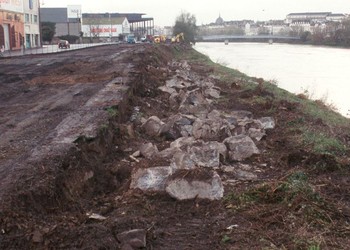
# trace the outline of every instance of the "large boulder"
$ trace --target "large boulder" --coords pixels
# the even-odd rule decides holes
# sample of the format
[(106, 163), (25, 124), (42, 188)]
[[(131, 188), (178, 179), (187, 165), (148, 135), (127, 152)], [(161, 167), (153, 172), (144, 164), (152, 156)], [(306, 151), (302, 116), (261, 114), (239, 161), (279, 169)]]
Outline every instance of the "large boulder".
[(189, 153), (181, 151), (180, 151), (176, 153), (175, 153), (172, 159), (171, 163), (171, 167), (175, 169), (192, 169), (196, 168), (196, 162), (191, 159), (191, 155)]
[(221, 140), (231, 135), (230, 127), (229, 126), (225, 120), (218, 118), (214, 119), (196, 119), (196, 120), (193, 124), (192, 133), (193, 137), (197, 139), (210, 140), (217, 140), (215, 141)]
[(204, 143), (203, 142), (197, 146), (193, 146), (188, 150), (190, 155), (190, 159), (198, 166), (203, 167), (216, 168), (220, 166), (220, 155), (224, 156), (225, 157), (226, 156), (226, 152), (227, 150), (225, 144), (216, 142), (212, 142)]
[(173, 174), (173, 170), (171, 167), (167, 166), (168, 167), (155, 167), (151, 168), (139, 169), (134, 173), (132, 174), (130, 188), (134, 189), (138, 188), (144, 191), (164, 191), (168, 177), (172, 174)]
[(241, 161), (246, 159), (250, 157), (255, 154), (259, 154), (260, 152), (256, 146), (254, 142), (249, 136), (243, 135), (238, 135), (236, 136), (232, 136), (224, 140), (224, 144), (227, 146), (229, 159), (233, 161)]
[(206, 170), (200, 172), (197, 170), (192, 170), (184, 173), (177, 174), (177, 177), (174, 177), (169, 180), (166, 187), (166, 192), (172, 197), (178, 200), (186, 200), (198, 198), (202, 199), (217, 200), (221, 199), (223, 196), (224, 190), (222, 182), (220, 177), (215, 171), (209, 172)]
[(151, 117), (147, 119), (147, 120), (143, 125), (142, 123), (142, 128), (147, 135), (152, 136), (158, 136), (160, 132), (161, 128), (162, 127), (164, 123), (156, 116), (151, 116)]

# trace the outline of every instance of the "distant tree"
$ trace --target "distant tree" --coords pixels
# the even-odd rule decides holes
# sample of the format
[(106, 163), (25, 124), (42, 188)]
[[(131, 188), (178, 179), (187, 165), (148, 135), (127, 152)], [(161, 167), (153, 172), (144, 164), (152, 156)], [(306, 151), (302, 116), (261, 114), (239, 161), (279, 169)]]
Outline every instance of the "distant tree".
[(184, 36), (185, 42), (190, 43), (195, 43), (195, 37), (197, 33), (196, 18), (195, 16), (187, 12), (182, 12), (176, 19), (175, 24), (173, 30), (173, 34), (176, 35), (180, 33), (184, 33)]
[(42, 38), (44, 42), (51, 42), (53, 37), (54, 37), (56, 28), (56, 24), (51, 22), (42, 22), (41, 25)]
[(304, 31), (300, 36), (301, 41), (306, 42), (311, 40), (312, 39), (312, 35), (310, 31)]

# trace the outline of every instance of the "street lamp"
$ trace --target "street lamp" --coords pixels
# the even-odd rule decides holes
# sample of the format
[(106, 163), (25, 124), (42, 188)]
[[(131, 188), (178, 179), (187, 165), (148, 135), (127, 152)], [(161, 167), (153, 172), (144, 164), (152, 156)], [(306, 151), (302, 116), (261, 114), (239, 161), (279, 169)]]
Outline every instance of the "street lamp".
[(109, 42), (113, 41), (112, 40), (112, 28), (111, 17), (111, 13), (109, 13), (109, 17), (110, 29), (109, 28), (110, 33), (109, 31), (110, 35), (109, 33), (110, 41)]

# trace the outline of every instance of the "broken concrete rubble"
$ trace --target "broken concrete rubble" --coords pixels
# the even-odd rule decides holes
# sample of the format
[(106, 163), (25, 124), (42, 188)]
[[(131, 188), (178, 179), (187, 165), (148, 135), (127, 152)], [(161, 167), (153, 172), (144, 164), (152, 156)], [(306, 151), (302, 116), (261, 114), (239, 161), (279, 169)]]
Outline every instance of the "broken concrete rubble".
[[(234, 110), (228, 113), (223, 113), (219, 110), (213, 109), (214, 100), (220, 97), (220, 88), (216, 87), (211, 78), (202, 82), (190, 73), (188, 64), (184, 63), (183, 69), (178, 69), (174, 77), (166, 81), (164, 86), (159, 87), (160, 90), (170, 94), (169, 101), (170, 106), (179, 113), (161, 121), (158, 117), (152, 116), (141, 126), (148, 136), (161, 136), (167, 140), (171, 140), (170, 147), (159, 152), (156, 146), (150, 143), (144, 144), (140, 149), (141, 154), (148, 159), (154, 156), (170, 160), (170, 167), (156, 167), (145, 169), (138, 169), (132, 176), (131, 188), (139, 188), (145, 191), (165, 191), (171, 196), (179, 200), (198, 198), (214, 200), (223, 197), (223, 185), (220, 177), (214, 170), (225, 164), (227, 159), (231, 161), (242, 161), (260, 152), (252, 139), (259, 141), (266, 136), (265, 129), (275, 128), (274, 118), (266, 117), (254, 120), (252, 112), (244, 110)], [(226, 167), (234, 178), (241, 180), (253, 180), (257, 178), (256, 174), (246, 169)], [(180, 175), (181, 171), (190, 171), (187, 173), (194, 173), (190, 179)], [(205, 171), (210, 177), (202, 179), (203, 175), (196, 175), (197, 171)]]
[(150, 116), (152, 117), (148, 118), (146, 122), (141, 126), (143, 130), (144, 130), (147, 135), (152, 136), (157, 136), (160, 132), (160, 130), (164, 123), (156, 116)]
[(255, 154), (259, 154), (260, 152), (253, 141), (249, 136), (243, 135), (236, 135), (238, 136), (233, 136), (228, 138), (224, 140), (224, 142), (228, 149), (228, 156), (230, 160), (235, 161), (241, 161), (246, 159), (250, 157)]
[(193, 179), (189, 179), (178, 177), (168, 181), (166, 188), (166, 192), (172, 197), (178, 200), (185, 200), (197, 198), (203, 199), (216, 200), (220, 200), (223, 196), (224, 190), (222, 182), (220, 176), (215, 172), (211, 172), (210, 178), (206, 179), (201, 179), (197, 177), (199, 176), (195, 174)]
[(274, 129), (275, 127), (275, 120), (271, 117), (261, 117), (263, 118), (259, 118), (258, 120), (261, 124), (264, 129)]
[(171, 167), (167, 166), (165, 167), (156, 167), (144, 169), (139, 169), (133, 174), (132, 174), (130, 187), (134, 189), (138, 188), (144, 191), (163, 191), (165, 188), (166, 182), (168, 177), (173, 173), (173, 169)]
[(140, 150), (139, 150), (141, 155), (146, 158), (149, 159), (150, 159), (154, 156), (158, 154), (158, 150), (157, 146), (152, 144), (153, 143), (148, 143), (141, 145)]

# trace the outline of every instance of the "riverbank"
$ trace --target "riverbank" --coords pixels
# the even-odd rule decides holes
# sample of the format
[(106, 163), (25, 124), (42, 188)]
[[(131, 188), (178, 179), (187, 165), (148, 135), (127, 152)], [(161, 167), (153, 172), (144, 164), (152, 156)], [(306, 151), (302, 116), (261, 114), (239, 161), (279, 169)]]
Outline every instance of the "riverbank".
[[(70, 62), (60, 67), (45, 67), (40, 70), (45, 75), (27, 75), (16, 79), (9, 73), (1, 72), (4, 77), (3, 87), (20, 83), (26, 93), (39, 90), (35, 104), (40, 103), (40, 88), (71, 85), (71, 98), (65, 99), (70, 105), (66, 109), (61, 98), (50, 104), (50, 119), (40, 119), (52, 125), (43, 127), (58, 133), (48, 133), (45, 139), (55, 143), (66, 134), (71, 140), (69, 153), (53, 159), (43, 157), (41, 163), (21, 172), (15, 184), (9, 181), (7, 189), (13, 191), (2, 197), (0, 225), (0, 247), (4, 249), (91, 248), (120, 249), (202, 249), (303, 248), (346, 248), (349, 243), (349, 158), (349, 120), (334, 112), (321, 102), (310, 101), (303, 95), (293, 95), (260, 78), (251, 78), (237, 71), (212, 63), (208, 58), (189, 47), (144, 44), (132, 46), (128, 45), (86, 49), (80, 57), (71, 57)], [(65, 119), (66, 123), (49, 123), (60, 115), (81, 110), (88, 114), (94, 109), (102, 120), (85, 119), (72, 129), (75, 119)], [(9, 143), (2, 148), (2, 160), (15, 159), (12, 149), (25, 145), (30, 154), (37, 152), (21, 137), (9, 138)], [(19, 130), (17, 123), (4, 123), (10, 137)], [(14, 88), (8, 88), (7, 97), (25, 98), (25, 94), (12, 92)], [(7, 116), (22, 112), (18, 105), (13, 105)], [(37, 138), (44, 128), (38, 126), (37, 135), (31, 129), (31, 138)], [(3, 106), (11, 103), (11, 98), (1, 98)], [(110, 104), (112, 96), (121, 97), (116, 104)], [(37, 56), (36, 60), (49, 60), (44, 56)], [(18, 58), (18, 70), (23, 70), (22, 64)], [(95, 96), (96, 83), (101, 90)], [(39, 114), (39, 106), (31, 112)], [(17, 69), (12, 62), (12, 73)], [(4, 67), (10, 61), (1, 61)]]

